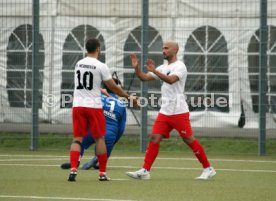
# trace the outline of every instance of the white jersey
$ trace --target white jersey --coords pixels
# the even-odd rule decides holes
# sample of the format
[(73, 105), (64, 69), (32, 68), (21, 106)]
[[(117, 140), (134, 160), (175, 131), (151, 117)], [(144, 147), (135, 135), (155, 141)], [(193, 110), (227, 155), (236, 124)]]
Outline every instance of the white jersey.
[(109, 69), (106, 64), (101, 62), (95, 58), (87, 57), (79, 61), (78, 61), (75, 67), (74, 90), (73, 107), (79, 107), (98, 108), (102, 108), (101, 93), (100, 89), (102, 81), (106, 81), (112, 79)]
[[(189, 110), (184, 93), (185, 84), (187, 76), (187, 69), (184, 63), (180, 61), (176, 61), (176, 62), (169, 64), (164, 64), (156, 68), (156, 70), (164, 74), (169, 75), (175, 75), (180, 79), (173, 84), (169, 84), (165, 82), (163, 82), (161, 89), (162, 104), (161, 105), (160, 113), (167, 115), (171, 115), (184, 113), (189, 112)], [(151, 72), (150, 73), (155, 79), (159, 79), (159, 77), (158, 76)]]

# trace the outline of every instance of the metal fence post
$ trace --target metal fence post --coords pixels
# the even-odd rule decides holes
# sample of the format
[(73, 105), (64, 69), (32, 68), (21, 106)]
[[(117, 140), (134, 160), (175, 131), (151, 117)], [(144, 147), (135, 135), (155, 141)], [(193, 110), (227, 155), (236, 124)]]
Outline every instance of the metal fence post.
[(259, 140), (258, 138), (259, 155), (265, 155), (266, 151), (266, 107), (267, 79), (267, 47), (268, 33), (267, 28), (268, 30), (267, 23), (267, 0), (261, 0), (260, 3), (260, 33), (259, 64)]
[(39, 72), (38, 59), (39, 43), (38, 45), (39, 37), (39, 0), (33, 0), (32, 3), (32, 121), (31, 142), (31, 150), (36, 150), (38, 149), (39, 141), (39, 91)]
[[(145, 65), (144, 65), (146, 60), (148, 56), (148, 24), (149, 18), (148, 14), (149, 8), (149, 1), (147, 0), (143, 0), (142, 7), (142, 31), (141, 35), (142, 41), (142, 47), (141, 64), (141, 68), (143, 72), (146, 72)], [(146, 151), (147, 143), (147, 117), (147, 106), (143, 106), (145, 107), (141, 107), (141, 121), (140, 140), (140, 149), (141, 153)], [(148, 96), (148, 86), (147, 82), (141, 82), (141, 97), (143, 97), (147, 98)]]

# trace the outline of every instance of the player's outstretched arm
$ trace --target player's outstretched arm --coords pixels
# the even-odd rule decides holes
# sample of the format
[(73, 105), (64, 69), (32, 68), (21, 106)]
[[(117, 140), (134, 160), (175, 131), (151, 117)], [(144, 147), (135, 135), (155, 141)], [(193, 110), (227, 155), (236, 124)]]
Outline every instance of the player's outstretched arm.
[(137, 108), (139, 106), (138, 103), (138, 98), (135, 96), (131, 96), (127, 93), (120, 87), (115, 83), (113, 79), (109, 79), (111, 80), (104, 81), (105, 85), (114, 93), (121, 97), (127, 98), (126, 99), (130, 102), (131, 102), (133, 106)]
[(160, 72), (155, 69), (155, 64), (153, 60), (152, 59), (148, 59), (146, 63), (147, 67), (147, 69), (148, 71), (153, 73), (159, 77), (160, 79), (169, 84), (172, 84), (178, 81), (179, 80), (178, 76), (174, 75), (167, 75)]
[(142, 72), (139, 67), (139, 61), (136, 54), (131, 54), (130, 58), (131, 58), (132, 67), (134, 68), (135, 72), (136, 75), (138, 76), (140, 80), (145, 81), (153, 80), (155, 79), (151, 74)]
[(128, 99), (129, 98), (129, 94), (127, 93), (120, 87), (115, 83), (113, 79), (109, 79), (111, 80), (104, 81), (104, 84), (114, 93), (121, 97), (123, 97)]

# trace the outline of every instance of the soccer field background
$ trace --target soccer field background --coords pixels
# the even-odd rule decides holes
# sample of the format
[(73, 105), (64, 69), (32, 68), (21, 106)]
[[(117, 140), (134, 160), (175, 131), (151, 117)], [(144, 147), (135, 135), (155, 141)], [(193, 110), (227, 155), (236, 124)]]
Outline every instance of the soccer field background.
[[(0, 187), (0, 201), (21, 200), (52, 200), (115, 201), (183, 201), (264, 201), (273, 201), (276, 195), (275, 188), (276, 182), (276, 163), (275, 156), (260, 157), (247, 155), (220, 155), (210, 154), (210, 160), (217, 171), (217, 175), (212, 179), (208, 181), (200, 181), (193, 179), (200, 174), (202, 170), (199, 164), (191, 153), (161, 152), (152, 169), (151, 173), (152, 179), (147, 181), (131, 179), (124, 174), (127, 171), (137, 170), (141, 165), (143, 161), (143, 153), (124, 151), (115, 151), (110, 159), (108, 163), (108, 173), (111, 178), (111, 182), (98, 182), (98, 172), (95, 170), (79, 170), (77, 181), (74, 183), (66, 181), (70, 170), (64, 170), (60, 169), (60, 164), (68, 161), (68, 154), (64, 151), (39, 151), (35, 152), (23, 151), (14, 151), (0, 150), (0, 157), (1, 178)], [(89, 154), (84, 157), (82, 162), (89, 160)]]
[[(183, 201), (271, 201), (275, 198), (276, 174), (276, 140), (268, 139), (267, 156), (257, 157), (257, 139), (229, 138), (198, 138), (204, 146), (212, 164), (216, 168), (217, 174), (214, 178), (208, 181), (198, 181), (193, 179), (201, 174), (202, 168), (192, 153), (182, 141), (177, 136), (162, 142), (159, 155), (151, 171), (151, 180), (146, 181), (130, 179), (124, 172), (137, 170), (143, 163), (143, 153), (139, 152), (139, 136), (124, 136), (116, 146), (107, 166), (107, 172), (111, 178), (111, 182), (98, 182), (98, 171), (92, 170), (79, 170), (76, 183), (67, 182), (69, 170), (61, 170), (60, 164), (68, 161), (71, 135), (63, 135), (45, 134), (40, 136), (40, 147), (38, 151), (29, 151), (29, 134), (1, 133), (0, 138), (1, 145), (0, 152), (0, 168), (2, 173), (0, 184), (0, 200), (6, 201), (17, 200), (62, 200), (105, 201)], [(93, 153), (93, 146), (85, 154), (82, 163), (88, 161)]]
[[(78, 0), (14, 0), (12, 1), (0, 1), (0, 168), (0, 201), (47, 201), (51, 200), (100, 201), (276, 201), (276, 25), (276, 0), (202, 0), (198, 1), (178, 0), (96, 0), (92, 1)], [(144, 98), (147, 103), (147, 115), (139, 109), (127, 108), (127, 118), (125, 134), (116, 145), (107, 166), (111, 182), (99, 182), (97, 170), (80, 170), (75, 183), (67, 182), (69, 171), (60, 169), (60, 164), (68, 161), (70, 147), (72, 139), (72, 97), (74, 89), (74, 68), (77, 62), (86, 56), (85, 41), (89, 38), (97, 38), (101, 44), (101, 53), (99, 60), (108, 66), (112, 74), (120, 80), (124, 89), (130, 94), (141, 96), (143, 88), (147, 93)], [(149, 58), (155, 61), (156, 67), (164, 63), (163, 43), (171, 39), (179, 44), (177, 59), (185, 63), (188, 73), (184, 91), (189, 108), (191, 124), (196, 138), (200, 141), (218, 174), (209, 181), (198, 181), (193, 179), (201, 174), (202, 168), (193, 153), (173, 130), (171, 139), (162, 140), (159, 156), (153, 165), (151, 173), (152, 180), (146, 181), (134, 180), (126, 176), (125, 172), (138, 170), (143, 163), (144, 153), (139, 152), (143, 148), (139, 135), (142, 126), (144, 136), (149, 135), (160, 108), (161, 87), (162, 83), (158, 80), (149, 82), (147, 86), (136, 77), (130, 59), (130, 53), (136, 53), (140, 60), (140, 69), (145, 68), (143, 60)], [(94, 146), (85, 153), (82, 163), (86, 162), (93, 156)]]
[[(222, 155), (247, 155), (258, 156), (258, 138), (240, 137), (196, 137), (203, 145), (207, 153), (211, 154)], [(72, 138), (72, 134), (66, 134), (44, 133), (39, 135), (39, 151), (55, 151), (62, 152), (69, 149), (71, 144)], [(7, 152), (14, 151), (26, 151), (30, 150), (31, 139), (29, 133), (20, 133), (0, 132), (0, 143), (1, 145), (0, 150), (6, 150)], [(138, 135), (130, 135), (126, 133), (119, 141), (115, 146), (115, 150), (121, 152), (127, 151), (132, 153), (136, 153), (140, 151), (140, 140)], [(165, 139), (161, 144), (160, 152), (190, 153), (191, 155), (191, 150), (185, 145), (179, 136), (172, 135), (170, 139)], [(276, 139), (272, 138), (268, 138), (266, 141), (266, 155), (271, 156), (276, 156)]]

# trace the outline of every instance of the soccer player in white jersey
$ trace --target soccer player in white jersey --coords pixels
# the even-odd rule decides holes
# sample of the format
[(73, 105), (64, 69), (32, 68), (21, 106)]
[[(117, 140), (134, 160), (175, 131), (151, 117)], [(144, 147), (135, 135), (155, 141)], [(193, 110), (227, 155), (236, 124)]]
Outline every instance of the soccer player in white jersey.
[(150, 170), (159, 152), (160, 143), (163, 138), (169, 138), (172, 129), (176, 129), (183, 140), (192, 150), (203, 167), (204, 168), (202, 174), (195, 179), (200, 179), (205, 180), (213, 177), (216, 173), (213, 167), (211, 167), (204, 150), (201, 144), (197, 141), (193, 135), (189, 117), (189, 110), (184, 95), (184, 91), (187, 74), (187, 70), (185, 64), (182, 62), (177, 60), (177, 54), (179, 47), (177, 43), (173, 41), (168, 41), (163, 44), (163, 55), (167, 63), (155, 68), (155, 64), (153, 60), (149, 59), (146, 63), (148, 73), (143, 73), (139, 68), (139, 61), (136, 55), (132, 53), (131, 58), (132, 66), (134, 67), (136, 75), (143, 81), (158, 79), (162, 80), (163, 82), (161, 89), (162, 102), (160, 110), (153, 126), (149, 144), (146, 151), (143, 167), (139, 170), (135, 172), (127, 172), (127, 175), (136, 179), (150, 179)]
[(99, 164), (99, 181), (108, 181), (109, 179), (106, 174), (107, 155), (106, 146), (104, 138), (106, 131), (106, 127), (104, 113), (102, 108), (101, 93), (100, 89), (102, 81), (112, 91), (119, 96), (124, 97), (133, 101), (134, 105), (137, 105), (136, 97), (130, 96), (115, 83), (106, 64), (102, 63), (98, 59), (101, 51), (100, 46), (100, 42), (96, 39), (89, 39), (86, 43), (87, 57), (78, 61), (75, 67), (75, 78), (74, 85), (75, 83), (72, 114), (73, 128), (73, 139), (70, 152), (71, 171), (69, 176), (68, 181), (76, 181), (77, 170), (81, 147), (80, 147), (84, 136), (88, 133), (88, 128), (90, 128), (92, 132), (92, 136), (95, 140), (96, 144), (96, 151)]

